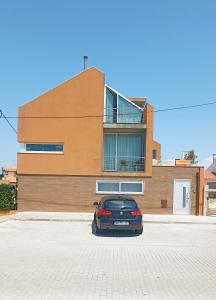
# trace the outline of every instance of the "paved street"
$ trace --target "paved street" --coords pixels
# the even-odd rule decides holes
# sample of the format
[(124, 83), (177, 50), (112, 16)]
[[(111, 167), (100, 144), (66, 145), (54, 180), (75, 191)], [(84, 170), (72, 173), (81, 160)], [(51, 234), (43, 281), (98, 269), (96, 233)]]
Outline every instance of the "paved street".
[(0, 274), (1, 300), (10, 299), (18, 300), (33, 299), (143, 299), (151, 300), (194, 299), (216, 299), (216, 225), (180, 224), (144, 224), (144, 232), (142, 236), (134, 236), (126, 234), (107, 234), (103, 236), (94, 236), (91, 231), (91, 223), (87, 222), (21, 221), (9, 221), (0, 223)]

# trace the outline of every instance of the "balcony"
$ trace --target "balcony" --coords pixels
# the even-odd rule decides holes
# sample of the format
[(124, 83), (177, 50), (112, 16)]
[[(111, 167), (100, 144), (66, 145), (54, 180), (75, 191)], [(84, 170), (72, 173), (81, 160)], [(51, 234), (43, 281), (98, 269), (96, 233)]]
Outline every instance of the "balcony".
[(125, 97), (120, 94), (109, 87), (106, 87), (106, 101), (104, 109), (104, 128), (116, 128), (121, 129), (119, 128), (125, 129), (123, 128), (130, 129), (142, 129), (147, 127), (144, 121), (144, 109)]
[(105, 156), (104, 159), (104, 171), (110, 171), (129, 172), (141, 172), (145, 170), (145, 159), (144, 157), (134, 156), (117, 156), (119, 157), (111, 156)]
[(103, 126), (103, 128), (108, 129), (124, 129), (122, 130), (127, 129), (127, 130), (136, 129), (144, 129), (146, 128), (146, 124), (142, 123), (138, 124), (140, 123), (135, 124), (137, 123), (132, 124), (126, 123), (104, 123)]

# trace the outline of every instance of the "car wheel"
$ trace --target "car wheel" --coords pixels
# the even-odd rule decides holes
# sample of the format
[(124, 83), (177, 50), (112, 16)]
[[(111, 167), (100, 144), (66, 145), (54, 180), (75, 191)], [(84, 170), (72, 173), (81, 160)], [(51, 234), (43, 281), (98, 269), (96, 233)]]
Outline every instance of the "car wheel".
[(135, 234), (140, 235), (143, 233), (143, 226), (141, 229), (137, 230), (135, 230)]
[(96, 220), (94, 220), (94, 227), (95, 231), (94, 229), (96, 235), (101, 233), (101, 230), (98, 228)]

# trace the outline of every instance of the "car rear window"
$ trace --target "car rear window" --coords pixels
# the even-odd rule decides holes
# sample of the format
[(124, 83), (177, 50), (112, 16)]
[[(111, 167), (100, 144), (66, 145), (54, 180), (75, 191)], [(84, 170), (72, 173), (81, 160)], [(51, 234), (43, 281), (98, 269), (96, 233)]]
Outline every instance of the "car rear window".
[(104, 204), (104, 208), (106, 209), (110, 209), (114, 210), (123, 209), (123, 208), (132, 210), (137, 209), (137, 205), (135, 201), (131, 200), (106, 200)]

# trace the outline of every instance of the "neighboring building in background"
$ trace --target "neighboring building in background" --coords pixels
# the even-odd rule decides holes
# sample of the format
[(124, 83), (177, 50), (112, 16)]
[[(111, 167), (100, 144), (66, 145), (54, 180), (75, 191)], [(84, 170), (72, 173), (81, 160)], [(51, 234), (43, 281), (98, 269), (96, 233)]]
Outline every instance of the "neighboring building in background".
[(16, 185), (17, 183), (17, 169), (15, 168), (2, 168), (2, 173), (0, 183), (12, 184)]
[(191, 160), (183, 159), (175, 159), (175, 165), (182, 166), (192, 166), (193, 165)]
[(139, 204), (144, 213), (183, 214), (202, 214), (203, 207), (204, 172), (202, 167), (196, 166), (160, 166), (161, 145), (153, 140), (153, 107), (143, 98), (129, 98), (122, 95), (106, 84), (104, 74), (96, 68), (90, 68), (23, 106), (19, 107), (18, 132), (18, 140), (21, 146), (21, 150), (18, 154), (18, 176), (19, 182), (18, 205), (19, 210), (60, 211), (93, 211), (92, 203), (99, 200), (104, 195), (115, 194), (133, 196)]
[(205, 172), (205, 177), (206, 191), (205, 189), (206, 197), (206, 202), (207, 200), (206, 207), (206, 214), (209, 215), (216, 215), (216, 154), (213, 154), (213, 162)]
[[(190, 160), (177, 159), (174, 159), (170, 160), (164, 160), (157, 162), (157, 165), (164, 166), (194, 166), (193, 164), (192, 164)], [(195, 166), (199, 166), (196, 164)]]
[(216, 173), (216, 154), (213, 154), (213, 163), (208, 167), (207, 172)]

